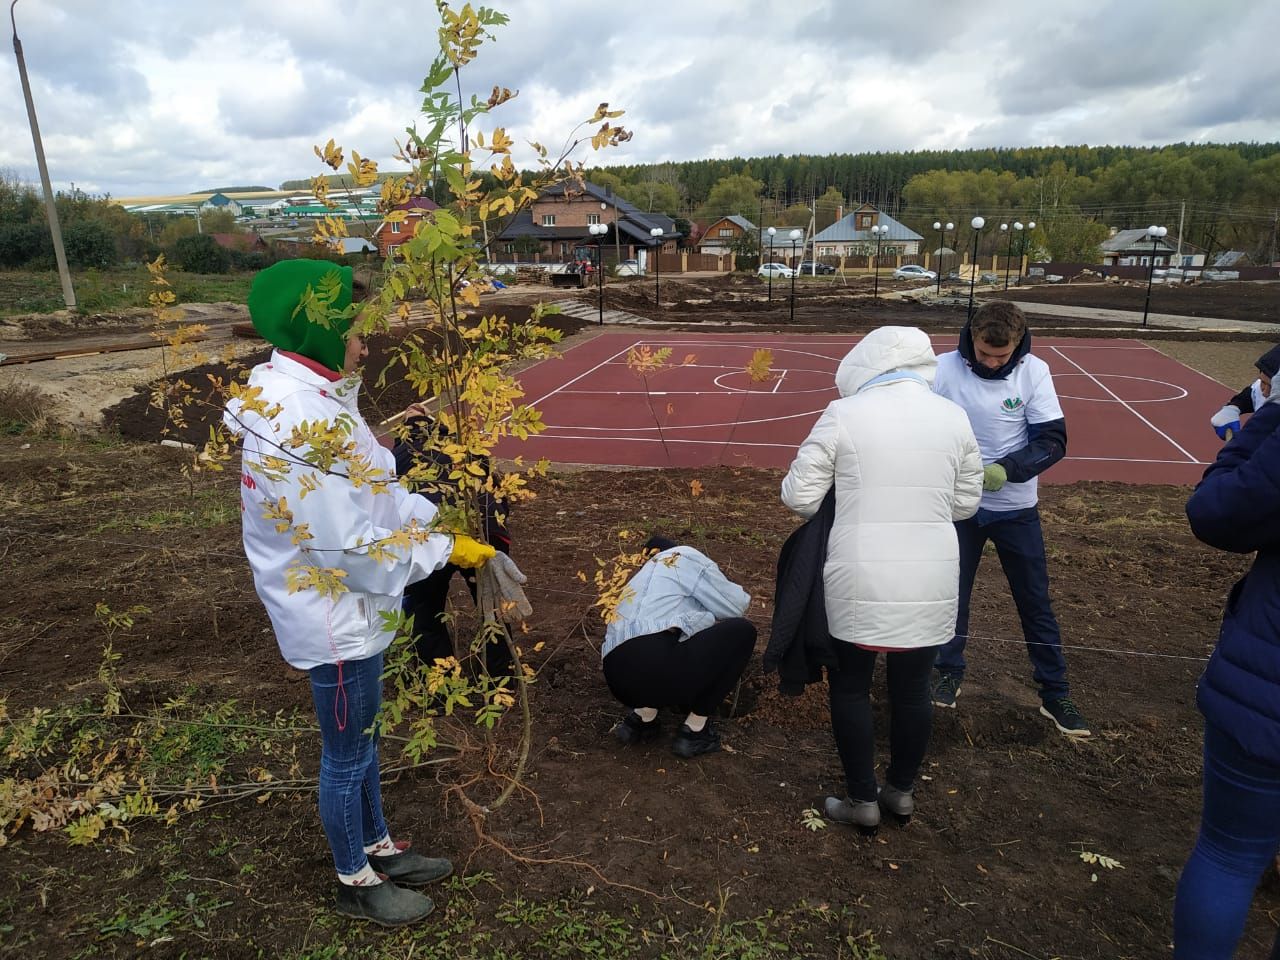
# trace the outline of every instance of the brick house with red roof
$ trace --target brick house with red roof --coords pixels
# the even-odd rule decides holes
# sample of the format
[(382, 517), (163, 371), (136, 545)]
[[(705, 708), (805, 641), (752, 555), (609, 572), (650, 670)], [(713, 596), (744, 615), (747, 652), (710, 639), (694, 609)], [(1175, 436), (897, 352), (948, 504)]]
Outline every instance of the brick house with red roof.
[(408, 211), (405, 220), (398, 222), (388, 222), (384, 220), (374, 231), (374, 241), (381, 256), (386, 257), (394, 256), (397, 247), (406, 240), (414, 236), (418, 223), (432, 211), (439, 208), (438, 204), (426, 197), (413, 197), (399, 205), (394, 209)]

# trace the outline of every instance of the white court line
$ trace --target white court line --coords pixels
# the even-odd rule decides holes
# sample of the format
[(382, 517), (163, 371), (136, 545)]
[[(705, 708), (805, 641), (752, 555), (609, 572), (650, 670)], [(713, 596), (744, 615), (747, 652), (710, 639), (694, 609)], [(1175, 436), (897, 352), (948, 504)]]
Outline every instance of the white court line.
[(1105, 462), (1144, 463), (1175, 465), (1191, 465), (1208, 466), (1209, 462), (1196, 460), (1189, 463), (1182, 460), (1172, 460), (1129, 458), (1087, 457), (1074, 457), (1068, 456), (1063, 459), (1067, 460)]
[(787, 369), (782, 369), (779, 374), (774, 387), (771, 393), (777, 394), (782, 382), (789, 370)]
[(570, 380), (563, 383), (550, 392), (525, 405), (534, 407), (597, 370), (601, 367), (613, 361), (619, 356), (638, 345), (640, 341), (635, 341), (609, 357)]
[(1168, 435), (1111, 390), (1095, 376), (1065, 354), (1057, 346), (1050, 348), (1064, 360), (1072, 365), (1110, 395), (1114, 400), (1122, 405), (1151, 429), (1168, 441), (1192, 463), (1201, 463), (1198, 459), (1174, 440)]
[[(592, 441), (606, 443), (624, 441), (632, 443), (710, 445), (729, 447), (739, 446), (752, 447), (762, 447), (797, 450), (799, 443), (756, 442), (727, 440), (709, 440), (666, 437), (632, 437), (588, 435), (551, 435), (544, 432), (539, 434), (531, 434), (526, 440), (559, 440)], [(1207, 462), (1197, 461), (1145, 459), (1136, 458), (1074, 457), (1068, 455), (1063, 462), (1077, 461), (1088, 462), (1125, 463), (1142, 463), (1169, 465), (1208, 466)]]

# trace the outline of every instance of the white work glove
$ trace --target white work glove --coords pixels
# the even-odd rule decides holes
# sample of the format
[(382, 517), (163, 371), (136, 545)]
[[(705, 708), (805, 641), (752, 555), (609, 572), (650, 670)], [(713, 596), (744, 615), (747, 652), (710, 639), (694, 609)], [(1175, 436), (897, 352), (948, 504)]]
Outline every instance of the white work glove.
[(1224, 441), (1229, 440), (1240, 430), (1240, 425), (1241, 410), (1233, 404), (1226, 404), (1211, 418), (1211, 424), (1219, 438)]
[(479, 605), (486, 620), (494, 620), (506, 623), (517, 623), (532, 615), (532, 608), (522, 588), (527, 579), (508, 555), (498, 552), (477, 573), (477, 585)]

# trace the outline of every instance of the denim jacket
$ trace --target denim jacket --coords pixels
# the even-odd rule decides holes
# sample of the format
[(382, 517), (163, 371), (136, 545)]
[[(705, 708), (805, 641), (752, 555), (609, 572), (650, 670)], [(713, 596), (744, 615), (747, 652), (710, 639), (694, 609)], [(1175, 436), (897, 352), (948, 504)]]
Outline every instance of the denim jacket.
[(659, 553), (645, 563), (627, 584), (625, 596), (616, 609), (617, 619), (607, 625), (602, 657), (632, 637), (679, 629), (681, 641), (713, 625), (717, 620), (743, 616), (749, 607), (750, 597), (741, 587), (728, 580), (713, 561), (692, 547), (678, 546)]

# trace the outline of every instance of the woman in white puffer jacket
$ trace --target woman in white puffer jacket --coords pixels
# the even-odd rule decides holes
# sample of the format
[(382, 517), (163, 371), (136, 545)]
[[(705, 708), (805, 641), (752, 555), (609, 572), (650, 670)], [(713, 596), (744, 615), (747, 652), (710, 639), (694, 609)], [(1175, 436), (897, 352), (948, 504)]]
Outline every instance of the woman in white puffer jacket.
[[(931, 392), (937, 361), (927, 334), (913, 327), (882, 327), (867, 335), (842, 361), (835, 376), (840, 398), (829, 404), (798, 451), (781, 488), (784, 505), (806, 518), (815, 514), (833, 483), (837, 497), (824, 570), (826, 612), (838, 666), (828, 671), (833, 730), (847, 781), (847, 798), (828, 797), (826, 815), (872, 833), (879, 826), (881, 805), (904, 821), (914, 811), (913, 784), (928, 743), (933, 713), (928, 682), (937, 647), (953, 636), (958, 596), (958, 545), (953, 523), (976, 513), (982, 492), (983, 466), (975, 437), (963, 408)], [(877, 787), (869, 693), (877, 652), (885, 652), (891, 716), (891, 756), (883, 790)]]

